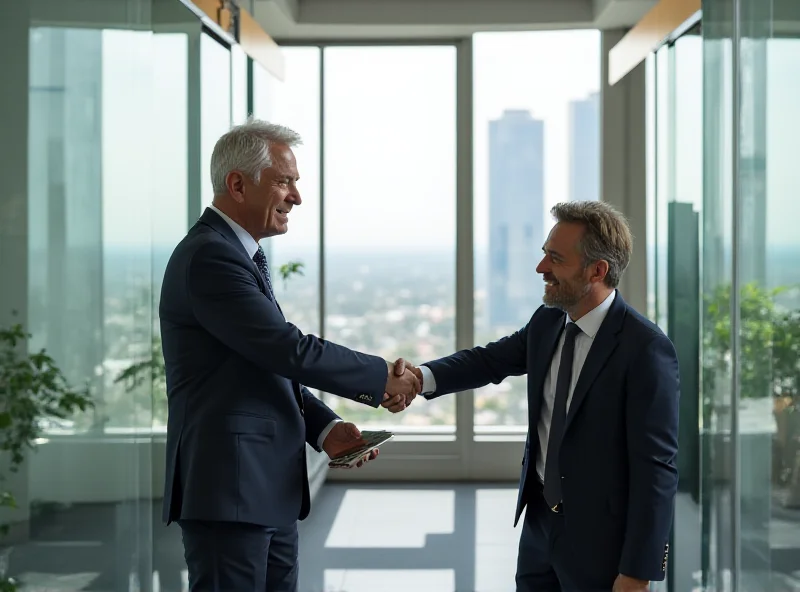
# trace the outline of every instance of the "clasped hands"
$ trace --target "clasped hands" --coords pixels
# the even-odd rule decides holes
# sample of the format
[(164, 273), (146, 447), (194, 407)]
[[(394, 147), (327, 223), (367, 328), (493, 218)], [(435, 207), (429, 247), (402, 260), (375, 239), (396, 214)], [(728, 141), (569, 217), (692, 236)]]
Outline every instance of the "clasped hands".
[(423, 377), (420, 369), (402, 358), (398, 358), (393, 364), (387, 362), (388, 374), (386, 389), (381, 406), (393, 413), (397, 413), (406, 409), (418, 394), (422, 393)]

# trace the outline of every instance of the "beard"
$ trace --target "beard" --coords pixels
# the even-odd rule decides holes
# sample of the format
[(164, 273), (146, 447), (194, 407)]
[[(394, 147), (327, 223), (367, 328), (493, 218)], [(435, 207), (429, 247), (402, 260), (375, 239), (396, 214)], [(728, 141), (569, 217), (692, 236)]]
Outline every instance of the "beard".
[(568, 312), (576, 307), (579, 302), (588, 294), (591, 288), (591, 283), (587, 282), (580, 276), (569, 280), (558, 280), (558, 284), (545, 288), (545, 292), (543, 297), (543, 301), (546, 306)]

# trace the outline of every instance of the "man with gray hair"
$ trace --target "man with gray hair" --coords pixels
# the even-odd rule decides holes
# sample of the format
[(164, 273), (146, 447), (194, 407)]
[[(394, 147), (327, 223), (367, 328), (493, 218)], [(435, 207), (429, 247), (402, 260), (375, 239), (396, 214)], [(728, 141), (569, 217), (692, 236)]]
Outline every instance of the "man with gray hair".
[[(677, 356), (672, 344), (659, 328), (626, 304), (616, 289), (632, 255), (632, 238), (626, 219), (604, 202), (574, 202), (557, 204), (552, 210), (556, 222), (543, 247), (544, 255), (536, 269), (545, 282), (544, 303), (519, 332), (487, 345), (459, 352), (416, 368), (401, 359), (396, 361), (395, 372), (402, 375), (410, 367), (421, 381), (425, 399), (499, 383), (507, 377), (527, 374), (529, 431), (523, 457), (515, 524), (527, 506), (520, 541), (516, 579), (518, 592), (644, 592), (651, 581), (664, 580), (668, 558), (668, 545), (678, 481), (677, 470), (679, 379)], [(387, 406), (397, 405), (402, 394), (381, 403)]]
[(211, 178), (215, 199), (174, 251), (166, 269), (159, 306), (169, 409), (163, 519), (181, 525), (191, 591), (295, 592), (298, 581), (298, 521), (309, 514), (310, 502), (305, 443), (334, 457), (363, 443), (359, 429), (343, 421), (305, 387), (312, 387), (377, 408), (387, 395), (402, 395), (402, 401), (386, 406), (397, 413), (419, 392), (420, 383), (411, 371), (396, 376), (388, 362), (303, 333), (285, 319), (273, 291), (269, 266), (258, 240), (287, 233), (290, 212), (303, 202), (297, 188), (299, 174), (292, 148), (300, 143), (300, 136), (288, 128), (253, 119), (220, 137), (211, 157)]

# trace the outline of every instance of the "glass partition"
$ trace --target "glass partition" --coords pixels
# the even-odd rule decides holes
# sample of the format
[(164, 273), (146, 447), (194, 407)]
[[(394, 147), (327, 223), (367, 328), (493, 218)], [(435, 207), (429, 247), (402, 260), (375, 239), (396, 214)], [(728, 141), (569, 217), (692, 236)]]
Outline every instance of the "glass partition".
[[(88, 385), (95, 409), (59, 420), (42, 418), (43, 436), (14, 480), (26, 482), (17, 492), (17, 509), (3, 547), (12, 549), (2, 563), (30, 589), (92, 589), (127, 590), (153, 581), (152, 437), (153, 407), (151, 377), (133, 384), (117, 381), (120, 372), (136, 360), (149, 359), (154, 337), (151, 311), (153, 296), (153, 199), (158, 188), (153, 176), (157, 116), (154, 109), (154, 53), (165, 47), (156, 43), (149, 24), (134, 17), (147, 13), (143, 2), (109, 0), (114, 10), (104, 15), (128, 15), (129, 20), (100, 17), (79, 1), (24, 3), (23, 19), (13, 5), (4, 10), (5, 34), (27, 33), (27, 47), (15, 51), (8, 77), (25, 70), (24, 78), (5, 82), (27, 88), (27, 96), (14, 107), (23, 113), (19, 147), (27, 147), (26, 158), (27, 188), (16, 222), (27, 234), (25, 249), (16, 264), (27, 268), (27, 295), (18, 304), (27, 313), (19, 320), (32, 335), (27, 351), (47, 350), (73, 386)], [(3, 265), (4, 282), (16, 274)], [(0, 195), (14, 194), (4, 187)], [(161, 227), (159, 236), (171, 232)]]

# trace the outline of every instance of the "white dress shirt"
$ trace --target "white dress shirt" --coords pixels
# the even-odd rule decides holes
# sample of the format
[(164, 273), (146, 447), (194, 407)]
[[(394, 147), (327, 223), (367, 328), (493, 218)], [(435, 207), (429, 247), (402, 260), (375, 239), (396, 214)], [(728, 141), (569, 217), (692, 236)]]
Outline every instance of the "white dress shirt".
[[(208, 206), (225, 220), (239, 239), (251, 259), (254, 257), (259, 247), (258, 243), (250, 234), (223, 212), (213, 205)], [(317, 442), (319, 448), (322, 448), (323, 443), (335, 425), (343, 420), (335, 419), (326, 426), (321, 433)]]
[[(545, 379), (543, 389), (543, 398), (537, 428), (539, 443), (539, 448), (536, 463), (536, 468), (540, 481), (544, 481), (544, 471), (556, 389), (557, 377), (566, 332), (562, 332)], [(567, 403), (567, 410), (571, 403), (574, 390), (593, 341), (615, 298), (616, 291), (613, 291), (603, 302), (581, 318), (576, 323), (582, 331), (576, 337), (572, 376)], [(428, 367), (423, 365), (420, 369), (423, 377), (423, 393), (434, 393), (436, 389), (435, 377)], [(565, 323), (573, 323), (568, 315)]]

